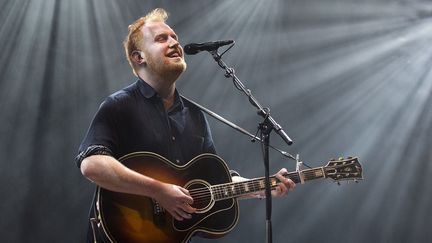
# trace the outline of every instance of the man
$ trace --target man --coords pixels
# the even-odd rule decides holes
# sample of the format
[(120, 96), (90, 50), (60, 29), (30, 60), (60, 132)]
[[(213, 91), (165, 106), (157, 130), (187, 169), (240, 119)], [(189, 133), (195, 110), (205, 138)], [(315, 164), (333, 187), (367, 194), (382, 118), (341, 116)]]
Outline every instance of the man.
[[(137, 151), (148, 151), (156, 153), (178, 164), (184, 164), (196, 156), (203, 153), (215, 153), (215, 149), (207, 122), (202, 112), (196, 107), (180, 97), (176, 89), (175, 83), (178, 78), (186, 69), (182, 48), (174, 31), (166, 24), (167, 14), (164, 9), (156, 9), (129, 26), (129, 32), (124, 43), (127, 58), (138, 80), (131, 85), (111, 95), (101, 104), (79, 149), (79, 154), (76, 161), (84, 176), (99, 186), (112, 191), (135, 194), (152, 198), (156, 201), (177, 220), (181, 221), (189, 219), (196, 209), (190, 206), (194, 202), (188, 191), (180, 186), (167, 183), (152, 178), (129, 169), (116, 159), (122, 156)], [(294, 188), (294, 183), (290, 180), (282, 177), (287, 171), (283, 169), (276, 175), (282, 182), (272, 194), (277, 197), (285, 195)], [(96, 232), (89, 232), (87, 241), (92, 241), (93, 235), (99, 238)], [(245, 179), (233, 174), (233, 181), (239, 181)]]

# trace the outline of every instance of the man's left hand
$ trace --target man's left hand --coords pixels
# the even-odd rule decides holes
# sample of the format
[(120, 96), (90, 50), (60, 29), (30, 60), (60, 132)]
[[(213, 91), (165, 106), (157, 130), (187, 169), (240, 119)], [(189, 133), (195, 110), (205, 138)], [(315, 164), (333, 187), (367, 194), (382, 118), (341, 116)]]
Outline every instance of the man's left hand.
[(282, 197), (287, 195), (289, 191), (292, 191), (295, 187), (295, 183), (290, 179), (285, 177), (284, 175), (287, 175), (288, 173), (287, 169), (283, 168), (279, 171), (279, 172), (275, 174), (276, 178), (278, 178), (280, 182), (277, 186), (275, 190), (272, 190), (272, 196), (275, 197)]

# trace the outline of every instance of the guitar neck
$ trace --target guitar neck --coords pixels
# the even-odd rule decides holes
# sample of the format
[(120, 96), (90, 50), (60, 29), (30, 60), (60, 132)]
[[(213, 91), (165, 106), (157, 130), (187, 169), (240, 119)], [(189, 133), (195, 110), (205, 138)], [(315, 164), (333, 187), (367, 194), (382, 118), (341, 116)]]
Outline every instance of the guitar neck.
[[(224, 184), (214, 185), (211, 187), (215, 200), (221, 200), (238, 197), (265, 190), (265, 177), (261, 177), (245, 181), (228, 183)], [(324, 167), (315, 167), (317, 168), (306, 169), (301, 171), (297, 171), (288, 173), (285, 177), (290, 179), (296, 183), (303, 183), (307, 181), (321, 178), (325, 178)], [(275, 189), (280, 180), (274, 176), (270, 176), (270, 185), (272, 190)]]

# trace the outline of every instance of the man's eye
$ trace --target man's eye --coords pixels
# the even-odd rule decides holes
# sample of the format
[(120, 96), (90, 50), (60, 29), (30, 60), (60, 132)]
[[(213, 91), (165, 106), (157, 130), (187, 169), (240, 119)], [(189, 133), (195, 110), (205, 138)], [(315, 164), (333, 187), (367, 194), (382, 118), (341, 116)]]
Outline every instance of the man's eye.
[(167, 38), (162, 36), (158, 37), (156, 39), (157, 42), (162, 42), (166, 41)]

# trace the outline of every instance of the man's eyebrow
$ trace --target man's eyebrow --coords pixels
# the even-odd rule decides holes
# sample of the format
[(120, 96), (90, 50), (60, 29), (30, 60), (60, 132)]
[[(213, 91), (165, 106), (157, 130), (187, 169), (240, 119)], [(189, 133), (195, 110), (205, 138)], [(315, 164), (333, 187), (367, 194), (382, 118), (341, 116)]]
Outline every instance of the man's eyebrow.
[(175, 33), (171, 34), (167, 33), (163, 32), (165, 33), (160, 33), (155, 35), (155, 38), (161, 37), (165, 37), (170, 36), (177, 40), (178, 38), (178, 37)]

